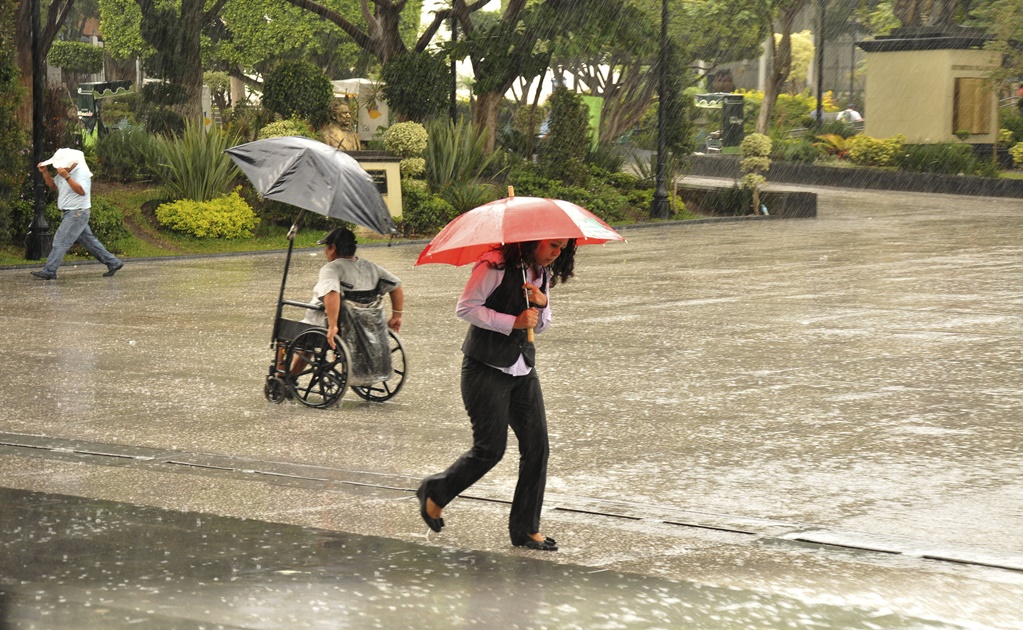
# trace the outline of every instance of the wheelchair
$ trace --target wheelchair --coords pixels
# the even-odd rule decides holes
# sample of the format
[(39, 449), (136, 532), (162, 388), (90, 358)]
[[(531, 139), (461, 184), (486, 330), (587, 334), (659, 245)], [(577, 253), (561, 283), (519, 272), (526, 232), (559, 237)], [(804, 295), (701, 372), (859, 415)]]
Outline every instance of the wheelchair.
[(401, 390), (407, 376), (407, 362), (404, 347), (399, 336), (387, 327), (385, 313), (382, 305), (384, 292), (379, 284), (374, 291), (352, 292), (350, 286), (344, 285), (338, 333), (334, 338), (334, 348), (328, 341), (328, 328), (306, 322), (287, 319), (282, 316), (284, 306), (323, 311), (322, 305), (279, 299), (271, 345), (274, 355), (264, 386), (264, 395), (269, 402), (279, 403), (292, 398), (307, 407), (328, 408), (338, 403), (349, 388), (362, 399), (372, 402), (383, 402), (391, 399)]

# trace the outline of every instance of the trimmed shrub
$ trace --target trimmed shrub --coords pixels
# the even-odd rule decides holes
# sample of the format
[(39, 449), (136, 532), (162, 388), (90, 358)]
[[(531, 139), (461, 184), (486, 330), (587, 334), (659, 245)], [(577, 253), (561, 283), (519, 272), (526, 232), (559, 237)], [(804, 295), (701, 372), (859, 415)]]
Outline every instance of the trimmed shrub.
[(1009, 152), (1013, 160), (1013, 164), (1018, 168), (1023, 167), (1023, 142), (1019, 142), (1021, 143), (1017, 143), (1010, 148)]
[(558, 198), (562, 185), (560, 181), (542, 176), (533, 164), (523, 163), (512, 170), (508, 178), (508, 183), (514, 186), (515, 193), (519, 196), (525, 196), (547, 198)]
[(633, 178), (623, 190), (614, 185), (623, 174), (608, 175), (595, 170), (586, 187), (568, 186), (557, 180), (545, 178), (537, 172), (535, 165), (525, 163), (513, 169), (508, 178), (508, 183), (514, 186), (516, 195), (553, 198), (566, 200), (586, 208), (602, 219), (608, 222), (617, 222), (648, 217), (654, 192), (652, 188), (637, 188), (638, 180)]
[(0, 203), (0, 244), (10, 244), (22, 242), (34, 218), (34, 200), (27, 194), (25, 197), (15, 196), (7, 205)]
[[(814, 163), (827, 152), (807, 137), (777, 141), (772, 143), (771, 159), (777, 160), (804, 163)], [(834, 154), (844, 157), (844, 142), (842, 149), (836, 150)]]
[(589, 127), (589, 113), (580, 96), (569, 91), (563, 87), (558, 87), (548, 100), (551, 110), (549, 133), (542, 143), (538, 156), (538, 163), (541, 174), (545, 177), (559, 180), (571, 185), (585, 185), (588, 178), (589, 172), (583, 158), (587, 155), (591, 145), (591, 131)]
[(209, 201), (201, 202), (185, 199), (160, 205), (155, 212), (158, 221), (163, 225), (175, 231), (201, 238), (252, 238), (253, 232), (259, 221), (252, 209), (240, 196), (238, 187), (233, 192)]
[(976, 173), (978, 169), (978, 164), (971, 145), (955, 143), (940, 143), (924, 145), (904, 145), (902, 153), (898, 156), (897, 164), (901, 169), (909, 171), (956, 175), (960, 174), (971, 175)]
[(400, 233), (407, 237), (431, 234), (437, 231), (458, 214), (454, 207), (443, 199), (430, 193), (426, 183), (418, 180), (402, 180), (402, 195), (403, 203), (402, 216), (397, 222), (397, 226)]
[(641, 182), (640, 178), (631, 173), (619, 171), (604, 174), (607, 183), (622, 191), (632, 191), (637, 189)]
[(876, 166), (881, 167), (897, 165), (899, 158), (904, 152), (905, 136), (899, 135), (885, 139), (879, 139), (863, 135), (859, 135), (847, 139), (846, 146), (850, 160), (855, 164), (866, 166)]
[(415, 122), (402, 122), (393, 125), (384, 132), (382, 140), (385, 150), (393, 155), (404, 158), (421, 156), (428, 146), (428, 133), (424, 126)]
[(296, 118), (292, 118), (287, 120), (272, 122), (262, 127), (258, 133), (257, 139), (264, 139), (277, 137), (302, 136), (318, 140), (319, 137), (308, 123), (301, 119)]
[(759, 194), (761, 189), (766, 183), (766, 178), (763, 174), (769, 170), (772, 145), (771, 139), (764, 134), (753, 133), (745, 137), (740, 144), (740, 153), (742, 157), (740, 164), (740, 168), (744, 174), (741, 183), (743, 187), (752, 191), (752, 210), (755, 215), (760, 213), (760, 203)]
[(70, 74), (91, 74), (99, 72), (103, 69), (103, 59), (104, 49), (85, 42), (75, 41), (54, 40), (47, 56), (47, 61), (49, 65), (60, 68)]
[(424, 158), (420, 157), (411, 157), (401, 160), (399, 166), (401, 178), (418, 178), (424, 174), (426, 166), (426, 162)]
[(1009, 145), (1023, 141), (1023, 115), (1015, 107), (1009, 108), (1001, 108), (1000, 124), (1002, 128), (1007, 129), (1012, 133), (1012, 141)]
[(286, 119), (296, 117), (308, 119), (316, 129), (326, 122), (330, 103), (333, 98), (333, 89), (329, 79), (324, 75), (321, 69), (310, 63), (302, 61), (289, 61), (281, 64), (267, 75), (264, 85), (262, 104), (268, 110), (277, 114)]

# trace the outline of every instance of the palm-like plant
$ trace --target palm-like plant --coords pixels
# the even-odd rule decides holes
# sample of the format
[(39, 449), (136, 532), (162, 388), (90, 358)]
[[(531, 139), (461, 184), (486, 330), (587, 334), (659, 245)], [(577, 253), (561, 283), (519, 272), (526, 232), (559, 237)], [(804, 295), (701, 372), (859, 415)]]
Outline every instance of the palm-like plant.
[(159, 161), (152, 169), (160, 175), (162, 185), (171, 199), (188, 199), (201, 202), (226, 194), (239, 171), (236, 165), (224, 151), (235, 144), (236, 137), (216, 127), (206, 131), (199, 121), (187, 121), (183, 134), (156, 138), (157, 153)]
[(469, 121), (461, 119), (456, 123), (447, 119), (436, 119), (427, 124), (427, 128), (429, 140), (423, 156), (426, 162), (424, 176), (432, 191), (440, 194), (452, 185), (467, 185), (480, 176), (495, 158), (496, 153), (486, 154), (485, 149), (486, 136), (475, 131)]
[(828, 155), (833, 156), (839, 159), (845, 159), (848, 157), (849, 149), (846, 138), (838, 134), (826, 134), (817, 136), (818, 141), (812, 144)]

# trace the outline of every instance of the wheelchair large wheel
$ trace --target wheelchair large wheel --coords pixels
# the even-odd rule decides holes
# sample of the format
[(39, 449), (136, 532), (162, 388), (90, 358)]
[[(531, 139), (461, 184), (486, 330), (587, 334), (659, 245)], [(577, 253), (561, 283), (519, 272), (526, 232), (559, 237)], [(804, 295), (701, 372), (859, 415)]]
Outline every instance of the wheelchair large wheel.
[(287, 385), (294, 398), (306, 406), (317, 408), (325, 408), (334, 405), (342, 398), (347, 386), (350, 362), (347, 348), (339, 337), (335, 337), (336, 350), (329, 347), (325, 330), (311, 329), (300, 334), (288, 345), (285, 364), (290, 370), (297, 360), (302, 369), (287, 376)]
[(407, 364), (404, 349), (400, 339), (394, 331), (388, 329), (392, 368), (392, 375), (388, 380), (375, 383), (368, 386), (353, 386), (352, 390), (359, 396), (366, 400), (373, 402), (382, 402), (388, 400), (398, 393), (402, 387), (407, 375)]

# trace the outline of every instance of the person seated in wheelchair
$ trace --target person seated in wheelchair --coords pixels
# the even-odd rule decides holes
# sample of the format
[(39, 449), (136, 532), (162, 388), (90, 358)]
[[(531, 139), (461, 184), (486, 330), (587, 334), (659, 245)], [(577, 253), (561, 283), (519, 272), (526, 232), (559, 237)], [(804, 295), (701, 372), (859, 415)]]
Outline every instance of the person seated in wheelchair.
[(379, 295), (388, 294), (391, 304), (391, 315), (386, 325), (395, 332), (400, 332), (402, 321), (404, 297), (400, 279), (385, 268), (370, 261), (356, 256), (357, 241), (353, 232), (346, 228), (337, 228), (317, 242), (323, 245), (328, 262), (320, 268), (318, 281), (314, 287), (312, 303), (322, 304), (324, 310), (308, 310), (302, 322), (321, 326), (328, 329), (328, 342), (334, 347), (333, 337), (338, 334), (341, 298), (363, 303), (373, 303)]
[[(370, 261), (356, 256), (357, 241), (353, 232), (346, 228), (337, 228), (318, 241), (324, 248), (325, 256), (328, 262), (321, 267), (311, 302), (316, 308), (307, 310), (302, 322), (327, 329), (327, 339), (331, 349), (336, 349), (335, 337), (339, 334), (342, 298), (351, 303), (369, 305), (376, 304), (383, 294), (390, 297), (391, 313), (386, 322), (387, 327), (396, 333), (400, 331), (403, 313), (404, 297), (400, 279), (385, 268)], [(300, 357), (296, 357), (295, 363), (291, 368), (292, 374), (302, 369)]]

